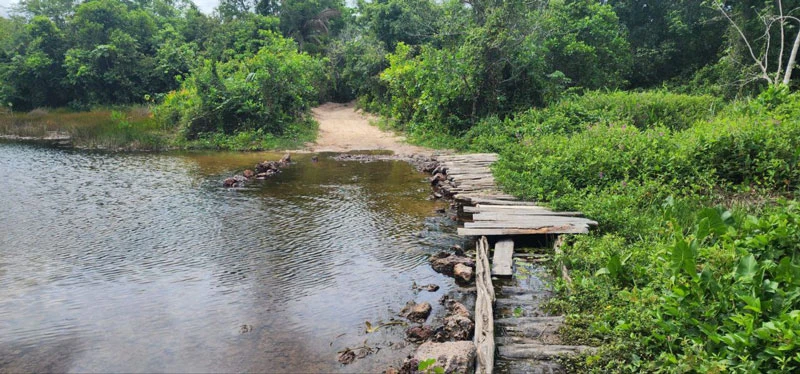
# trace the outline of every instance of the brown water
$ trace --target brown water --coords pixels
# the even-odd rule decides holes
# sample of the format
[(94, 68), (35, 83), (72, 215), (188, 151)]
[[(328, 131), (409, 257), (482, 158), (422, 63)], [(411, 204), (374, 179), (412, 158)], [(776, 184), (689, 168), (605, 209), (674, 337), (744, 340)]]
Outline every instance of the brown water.
[[(279, 159), (279, 154), (115, 154), (79, 152), (0, 143), (0, 372), (60, 371), (86, 372), (377, 372), (400, 360), (412, 348), (402, 345), (403, 327), (389, 327), (367, 335), (363, 322), (389, 321), (408, 300), (434, 302), (453, 287), (452, 282), (430, 270), (426, 256), (450, 244), (451, 237), (438, 231), (443, 222), (432, 217), (436, 204), (425, 199), (429, 192), (422, 175), (403, 162), (342, 163), (323, 156), (318, 164), (310, 162), (310, 156), (295, 156), (298, 162), (273, 179), (250, 183), (246, 188), (231, 190), (221, 188), (222, 179), (266, 159)], [(366, 343), (379, 351), (346, 367), (337, 362), (337, 351)], [(412, 282), (443, 286), (437, 293), (413, 292)]]

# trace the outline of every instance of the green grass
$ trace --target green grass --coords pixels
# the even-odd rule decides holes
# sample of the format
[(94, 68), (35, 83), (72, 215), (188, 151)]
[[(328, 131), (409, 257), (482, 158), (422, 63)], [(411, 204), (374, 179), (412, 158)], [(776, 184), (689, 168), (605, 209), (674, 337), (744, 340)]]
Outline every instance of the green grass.
[(173, 135), (158, 126), (146, 107), (130, 107), (117, 109), (101, 108), (86, 112), (73, 112), (63, 109), (37, 109), (27, 113), (12, 113), (8, 112), (0, 114), (0, 134), (39, 138), (55, 133), (71, 137), (73, 145), (78, 148), (120, 150), (159, 150), (168, 148)]
[(241, 131), (233, 135), (229, 135), (218, 133), (204, 134), (195, 140), (179, 139), (176, 143), (180, 148), (189, 149), (211, 149), (245, 151), (274, 150), (301, 149), (307, 143), (315, 140), (318, 132), (318, 125), (313, 119), (309, 118), (301, 122), (288, 127), (280, 137), (260, 130)]
[(27, 113), (14, 113), (7, 111), (0, 114), (0, 134), (30, 138), (42, 138), (56, 134), (69, 136), (74, 146), (78, 148), (137, 151), (151, 151), (175, 149), (208, 149), (252, 151), (261, 150), (296, 149), (315, 139), (317, 132), (317, 124), (311, 119), (289, 126), (280, 137), (260, 131), (243, 131), (232, 135), (218, 134), (206, 134), (196, 140), (185, 140), (180, 129), (175, 126), (168, 126), (155, 119), (148, 107), (124, 107), (122, 108), (99, 108), (84, 112), (74, 112), (64, 109), (37, 109)]

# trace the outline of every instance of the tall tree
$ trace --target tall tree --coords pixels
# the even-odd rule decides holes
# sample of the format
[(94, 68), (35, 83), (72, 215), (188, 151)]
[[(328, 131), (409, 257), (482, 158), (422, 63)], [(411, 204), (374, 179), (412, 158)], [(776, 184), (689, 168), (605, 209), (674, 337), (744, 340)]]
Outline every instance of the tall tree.
[(743, 46), (741, 52), (754, 68), (749, 80), (759, 80), (771, 86), (788, 85), (792, 84), (792, 75), (796, 68), (798, 53), (800, 49), (800, 19), (796, 14), (800, 6), (800, 1), (791, 1), (779, 0), (758, 2), (744, 1), (731, 1), (713, 0), (711, 4), (725, 17), (733, 30), (732, 34)]
[(691, 75), (695, 71), (717, 60), (723, 48), (727, 26), (722, 17), (713, 9), (705, 5), (705, 0), (675, 0), (671, 1), (653, 0), (609, 0), (621, 22), (628, 31), (628, 39), (632, 52), (633, 65), (629, 79), (633, 87), (645, 87), (657, 85), (664, 81), (678, 77)]

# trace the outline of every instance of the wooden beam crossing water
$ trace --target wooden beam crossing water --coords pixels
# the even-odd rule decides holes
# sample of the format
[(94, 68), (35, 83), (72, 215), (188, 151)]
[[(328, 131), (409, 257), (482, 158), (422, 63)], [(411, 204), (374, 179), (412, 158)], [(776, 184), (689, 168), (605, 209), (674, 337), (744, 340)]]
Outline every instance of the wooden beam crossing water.
[[(451, 197), (455, 200), (460, 220), (464, 222), (463, 227), (458, 228), (458, 235), (479, 237), (476, 254), (476, 285), (477, 293), (474, 342), (477, 349), (476, 373), (493, 373), (495, 356), (507, 362), (507, 370), (527, 372), (558, 372), (562, 369), (555, 359), (559, 355), (580, 353), (594, 350), (590, 347), (561, 345), (555, 333), (563, 322), (563, 316), (548, 316), (539, 307), (547, 291), (543, 289), (503, 286), (503, 282), (514, 281), (515, 270), (513, 236), (545, 234), (585, 234), (599, 223), (583, 217), (582, 212), (555, 212), (534, 202), (522, 201), (501, 191), (493, 177), (491, 166), (499, 157), (495, 154), (462, 155), (439, 156), (437, 172), (442, 174), (435, 184), (438, 193)], [(501, 293), (496, 296), (492, 276), (499, 280)], [(486, 236), (498, 236), (492, 252)], [(516, 312), (524, 310), (536, 317), (518, 317)], [(501, 337), (495, 338), (495, 323), (500, 329)], [(514, 318), (508, 318), (508, 310), (514, 310)], [(562, 265), (562, 271), (567, 278), (566, 268)], [(493, 252), (491, 264), (488, 258)], [(501, 318), (495, 321), (495, 314)], [(525, 278), (531, 274), (522, 274)]]

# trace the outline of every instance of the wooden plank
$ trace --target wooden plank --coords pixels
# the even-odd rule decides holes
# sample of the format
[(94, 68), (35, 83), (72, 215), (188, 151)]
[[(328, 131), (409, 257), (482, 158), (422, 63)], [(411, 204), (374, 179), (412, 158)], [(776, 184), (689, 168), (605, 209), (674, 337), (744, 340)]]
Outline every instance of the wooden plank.
[(569, 355), (575, 355), (587, 352), (595, 352), (597, 348), (585, 346), (551, 345), (547, 344), (516, 344), (499, 347), (498, 352), (499, 356), (507, 360), (542, 360), (547, 361), (554, 360), (560, 356)]
[(482, 212), (473, 214), (473, 221), (493, 221), (514, 219), (518, 217), (541, 216), (573, 217), (581, 218), (584, 215), (580, 212), (555, 212), (543, 210), (541, 211), (529, 210), (531, 211), (516, 211), (507, 213), (499, 212)]
[(514, 246), (513, 240), (509, 239), (505, 239), (496, 243), (495, 245), (492, 262), (492, 275), (497, 276), (503, 276), (510, 277), (512, 274), (512, 261)]
[[(544, 215), (512, 215), (500, 214), (498, 219), (490, 221), (491, 222), (515, 224), (522, 223), (538, 224), (541, 223), (579, 223), (583, 224), (596, 225), (596, 222), (585, 218), (568, 216)], [(479, 213), (478, 215), (488, 213)]]
[(533, 202), (516, 201), (510, 200), (506, 200), (487, 198), (470, 197), (469, 200), (472, 204), (483, 204), (515, 206), (537, 206), (537, 203)]
[(541, 222), (546, 218), (552, 218), (552, 221), (543, 221), (546, 223), (557, 222), (561, 222), (589, 224), (591, 226), (596, 226), (594, 221), (562, 221), (568, 219), (586, 219), (575, 214), (575, 212), (533, 212), (522, 214), (513, 214), (487, 213), (472, 213), (471, 221), (476, 222), (510, 222), (514, 223), (537, 222)]
[(436, 157), (437, 161), (458, 160), (464, 160), (485, 159), (491, 159), (498, 160), (498, 155), (494, 153), (476, 153), (474, 154), (450, 155), (445, 155)]
[(563, 226), (556, 226), (539, 228), (519, 229), (509, 229), (473, 228), (458, 228), (457, 231), (458, 235), (463, 236), (487, 236), (510, 235), (526, 235), (549, 234), (585, 234), (589, 233), (589, 226), (581, 226), (565, 225)]
[(454, 179), (456, 186), (487, 186), (496, 187), (494, 180), (490, 177), (480, 177), (478, 178)]
[(493, 174), (489, 172), (485, 173), (481, 173), (459, 174), (452, 174), (448, 173), (447, 175), (448, 179), (455, 180), (461, 180), (484, 179), (490, 179), (494, 182)]
[(505, 204), (506, 205), (496, 205), (481, 203), (475, 207), (482, 210), (506, 210), (510, 209), (517, 210), (527, 210), (544, 209), (549, 210), (549, 208), (543, 206), (537, 205), (534, 203), (531, 205), (517, 205), (517, 206)]
[(494, 288), (492, 282), (489, 268), (488, 253), (488, 241), (486, 237), (481, 237), (477, 243), (476, 258), (476, 287), (477, 293), (475, 311), (475, 324), (474, 343), (476, 346), (477, 355), (476, 366), (476, 373), (485, 374), (493, 374), (495, 346), (494, 331), (493, 304), (495, 300)]
[(459, 200), (462, 200), (474, 198), (487, 198), (499, 200), (510, 200), (514, 201), (519, 200), (515, 196), (507, 194), (502, 193), (498, 193), (490, 196), (488, 195), (463, 194), (458, 194), (455, 198)]
[[(506, 228), (511, 229), (531, 229), (547, 227), (572, 225), (573, 226), (588, 226), (595, 227), (598, 225), (593, 221), (580, 221), (558, 220), (551, 220), (519, 221), (483, 221), (469, 222), (465, 223), (464, 228), (473, 229), (483, 228), (488, 229), (502, 229)], [(551, 217), (554, 218), (565, 218), (563, 217)]]
[(567, 223), (576, 223), (587, 224), (593, 226), (598, 224), (594, 221), (586, 218), (569, 216), (560, 216), (548, 214), (542, 215), (512, 215), (500, 213), (479, 213), (474, 216), (483, 215), (497, 214), (497, 219), (488, 221), (488, 222), (507, 223), (513, 224), (522, 223), (528, 223), (532, 224), (537, 223), (558, 223), (562, 222)]

